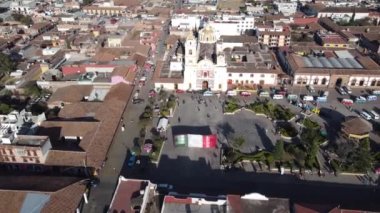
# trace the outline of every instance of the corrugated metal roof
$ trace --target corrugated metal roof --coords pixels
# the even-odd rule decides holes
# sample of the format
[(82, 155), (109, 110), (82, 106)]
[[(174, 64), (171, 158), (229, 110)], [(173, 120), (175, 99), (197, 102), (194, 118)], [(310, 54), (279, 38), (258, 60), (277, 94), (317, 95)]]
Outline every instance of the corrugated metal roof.
[(352, 56), (352, 54), (346, 50), (338, 50), (333, 52), (337, 55), (338, 58), (354, 58), (354, 56)]

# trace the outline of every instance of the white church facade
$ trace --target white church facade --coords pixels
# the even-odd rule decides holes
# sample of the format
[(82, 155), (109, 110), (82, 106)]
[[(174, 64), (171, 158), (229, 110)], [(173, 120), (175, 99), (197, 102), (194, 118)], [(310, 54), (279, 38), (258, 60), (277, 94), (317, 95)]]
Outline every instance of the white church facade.
[(155, 87), (170, 90), (180, 89), (181, 90), (196, 90), (227, 91), (228, 89), (240, 87), (253, 87), (259, 85), (273, 85), (278, 83), (278, 74), (282, 73), (281, 69), (278, 65), (273, 53), (266, 48), (263, 48), (249, 36), (221, 36), (220, 38), (211, 26), (209, 25), (200, 30), (197, 37), (191, 32), (183, 43), (178, 41), (179, 44), (166, 54), (167, 59), (158, 66), (158, 74), (162, 76), (155, 79)]

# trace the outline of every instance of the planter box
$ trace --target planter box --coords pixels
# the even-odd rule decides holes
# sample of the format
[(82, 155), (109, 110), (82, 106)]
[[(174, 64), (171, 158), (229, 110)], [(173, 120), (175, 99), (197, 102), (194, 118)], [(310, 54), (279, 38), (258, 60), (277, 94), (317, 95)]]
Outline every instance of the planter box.
[(291, 137), (285, 136), (281, 134), (280, 133), (280, 137), (283, 139), (287, 140), (291, 140), (297, 137), (298, 136)]

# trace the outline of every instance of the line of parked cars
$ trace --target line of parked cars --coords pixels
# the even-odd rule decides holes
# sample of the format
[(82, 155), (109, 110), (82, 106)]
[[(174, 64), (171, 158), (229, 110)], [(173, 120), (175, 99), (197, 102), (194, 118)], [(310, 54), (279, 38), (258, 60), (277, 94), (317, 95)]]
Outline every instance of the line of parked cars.
[(371, 119), (378, 120), (380, 117), (374, 110), (369, 111), (365, 110), (364, 110), (360, 113), (360, 116), (367, 120), (373, 120)]

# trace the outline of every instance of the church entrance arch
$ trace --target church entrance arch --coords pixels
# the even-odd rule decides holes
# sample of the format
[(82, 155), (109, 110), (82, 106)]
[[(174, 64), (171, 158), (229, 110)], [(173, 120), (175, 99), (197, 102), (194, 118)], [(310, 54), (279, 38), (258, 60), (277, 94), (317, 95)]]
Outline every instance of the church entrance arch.
[(209, 86), (208, 81), (203, 81), (202, 84), (202, 89), (204, 89), (204, 90), (209, 88)]

